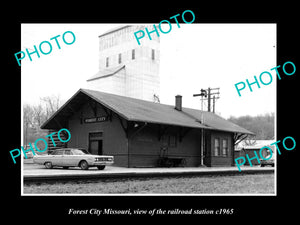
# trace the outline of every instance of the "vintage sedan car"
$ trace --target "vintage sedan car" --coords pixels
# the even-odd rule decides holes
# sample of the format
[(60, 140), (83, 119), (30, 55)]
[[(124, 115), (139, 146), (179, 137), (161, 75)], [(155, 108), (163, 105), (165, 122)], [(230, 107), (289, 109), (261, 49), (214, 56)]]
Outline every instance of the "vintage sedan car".
[(112, 156), (98, 155), (93, 155), (91, 154), (87, 151), (83, 149), (68, 148), (64, 148), (62, 149), (58, 149), (52, 152), (51, 154), (47, 155), (37, 155), (33, 157), (33, 162), (37, 164), (41, 164), (46, 166), (45, 167), (49, 169), (55, 166), (66, 168), (73, 167), (77, 167), (77, 166), (84, 170), (86, 170), (90, 167), (96, 167), (100, 170), (104, 169), (106, 165), (111, 165), (114, 161), (114, 157)]

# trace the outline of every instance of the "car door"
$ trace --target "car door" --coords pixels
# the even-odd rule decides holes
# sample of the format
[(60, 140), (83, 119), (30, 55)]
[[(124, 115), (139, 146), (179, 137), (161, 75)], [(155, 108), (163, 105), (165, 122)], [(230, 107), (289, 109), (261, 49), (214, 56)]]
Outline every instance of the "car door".
[(52, 154), (51, 161), (53, 166), (61, 166), (62, 164), (62, 160), (63, 160), (62, 158), (63, 154), (63, 150), (57, 150)]
[(69, 149), (68, 149), (66, 150), (65, 150), (62, 158), (62, 162), (63, 166), (76, 166), (76, 164), (74, 156), (72, 153), (73, 152)]

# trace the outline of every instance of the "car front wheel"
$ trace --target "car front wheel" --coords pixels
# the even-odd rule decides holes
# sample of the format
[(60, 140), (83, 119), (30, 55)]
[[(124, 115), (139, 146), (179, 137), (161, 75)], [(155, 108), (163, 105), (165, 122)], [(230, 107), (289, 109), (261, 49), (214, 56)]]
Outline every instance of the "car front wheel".
[(79, 165), (82, 170), (87, 170), (89, 167), (87, 161), (83, 160), (84, 161), (81, 161)]
[(44, 164), (47, 169), (51, 169), (52, 167), (52, 163), (50, 162), (45, 162), (45, 164)]

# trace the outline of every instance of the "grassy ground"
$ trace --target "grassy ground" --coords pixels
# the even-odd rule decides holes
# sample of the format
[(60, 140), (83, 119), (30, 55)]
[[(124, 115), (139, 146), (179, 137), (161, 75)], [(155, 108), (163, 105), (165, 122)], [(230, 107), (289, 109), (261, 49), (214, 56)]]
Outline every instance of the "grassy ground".
[(124, 179), (115, 179), (97, 180), (64, 182), (31, 184), (24, 184), (24, 194), (30, 193), (37, 194), (64, 193), (79, 194), (120, 194), (124, 193), (143, 194), (204, 194), (202, 193), (210, 194), (215, 193), (220, 194), (224, 193), (229, 194), (267, 193), (274, 194), (274, 174), (258, 174), (254, 175), (244, 175), (222, 176), (187, 177), (157, 178), (146, 178)]

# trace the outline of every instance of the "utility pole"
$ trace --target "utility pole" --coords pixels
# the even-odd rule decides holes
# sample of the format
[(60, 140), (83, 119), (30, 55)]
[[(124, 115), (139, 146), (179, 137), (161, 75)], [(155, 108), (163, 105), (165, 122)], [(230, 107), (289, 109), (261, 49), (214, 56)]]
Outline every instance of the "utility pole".
[(213, 96), (213, 113), (215, 113), (215, 96)]
[[(213, 100), (213, 113), (215, 113), (215, 100), (220, 98), (219, 95), (220, 94), (219, 89), (221, 88), (210, 88), (210, 87), (207, 89), (202, 89), (200, 90), (200, 94), (193, 94), (193, 97), (197, 97), (200, 96), (201, 98), (201, 124), (204, 124), (204, 119), (203, 106), (203, 102), (204, 100), (208, 100), (208, 112), (211, 112), (211, 97)], [(204, 130), (202, 127), (201, 138), (201, 154), (200, 152), (201, 158), (201, 166), (205, 165), (204, 164), (203, 160), (204, 156)], [(217, 91), (218, 92), (213, 92), (213, 91)]]
[[(215, 100), (220, 98), (219, 95), (220, 94), (219, 89), (221, 88), (210, 88), (206, 89), (201, 89), (202, 92), (202, 90), (208, 94), (204, 96), (206, 98), (201, 100), (207, 100), (208, 102), (208, 107), (207, 111), (210, 112), (211, 112), (211, 100), (213, 100), (212, 104), (213, 108), (213, 113), (215, 113)], [(203, 108), (200, 109), (203, 110)], [(195, 95), (198, 96), (200, 95)], [(195, 96), (194, 94), (193, 96)]]
[[(219, 92), (220, 88), (207, 88), (209, 89), (208, 104), (209, 105), (208, 109), (209, 113), (211, 110), (210, 105), (211, 107), (210, 101), (211, 103), (211, 95), (213, 99), (213, 113), (215, 113), (215, 100), (220, 98), (220, 90)], [(214, 91), (216, 92), (213, 92)]]
[[(201, 96), (201, 121), (200, 121), (202, 125), (204, 123), (203, 106), (203, 97), (207, 97), (207, 91), (203, 89), (201, 89), (201, 93), (199, 94), (193, 94), (193, 97), (196, 97)], [(200, 165), (203, 166), (204, 164), (203, 165), (204, 149), (204, 130), (202, 127), (201, 136), (201, 142), (200, 157), (201, 157), (200, 160)]]
[(208, 88), (208, 112), (212, 111), (211, 110), (211, 90), (212, 89)]
[[(207, 95), (207, 91), (203, 89), (200, 90), (201, 93), (199, 94), (193, 94), (193, 97), (196, 97), (201, 96), (201, 111), (203, 111), (203, 99), (204, 101), (203, 97), (205, 97), (206, 99)], [(201, 123), (203, 123), (203, 114), (202, 112)]]

